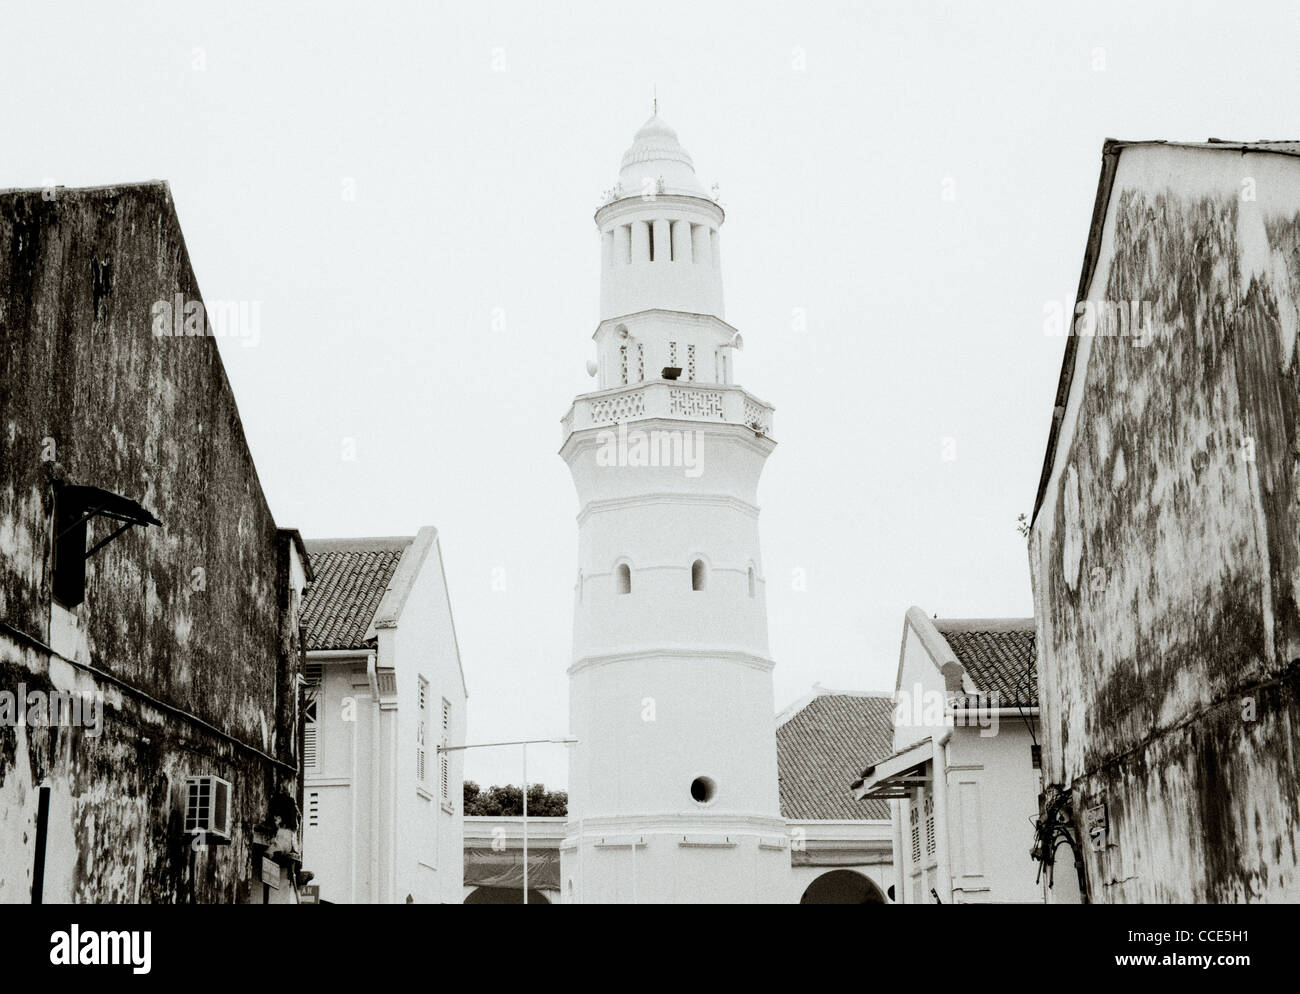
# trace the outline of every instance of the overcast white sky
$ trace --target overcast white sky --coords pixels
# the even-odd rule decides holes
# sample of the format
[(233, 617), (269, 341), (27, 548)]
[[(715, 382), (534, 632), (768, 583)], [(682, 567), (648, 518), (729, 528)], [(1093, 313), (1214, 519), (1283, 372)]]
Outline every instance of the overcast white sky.
[[(259, 345), (221, 344), (262, 482), (278, 523), (312, 537), (407, 534), (428, 523), (440, 529), (469, 689), (471, 742), (565, 732), (578, 507), (559, 447), (559, 421), (575, 394), (592, 388), (583, 368), (597, 317), (599, 247), (591, 217), (649, 107), (652, 85), (706, 185), (721, 183), (726, 316), (746, 336), (737, 381), (776, 406), (776, 439), (760, 493), (777, 708), (823, 684), (834, 689), (892, 689), (904, 611), (912, 603), (945, 617), (1031, 615), (1026, 551), (1014, 522), (1033, 505), (1064, 342), (1043, 334), (1044, 304), (1074, 298), (1105, 138), (1297, 138), (1297, 15), (1284, 4), (1110, 3), (603, 3), (63, 4), (0, 3), (0, 186), (91, 185), (158, 178), (169, 180), (204, 297), (263, 302)], [(517, 753), (471, 753), (466, 776), (488, 783), (518, 780)], [(534, 748), (529, 773), (558, 786), (567, 775), (562, 747)], [(343, 438), (356, 439), (356, 461), (343, 461)], [(807, 571), (807, 590), (791, 589), (795, 569)], [(793, 309), (806, 309), (807, 330), (794, 330)]]

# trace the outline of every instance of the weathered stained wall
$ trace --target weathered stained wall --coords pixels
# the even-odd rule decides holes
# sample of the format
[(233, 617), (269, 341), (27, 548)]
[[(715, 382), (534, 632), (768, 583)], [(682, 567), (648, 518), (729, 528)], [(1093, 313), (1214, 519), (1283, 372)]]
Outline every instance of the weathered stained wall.
[[(87, 687), (111, 693), (103, 734), (95, 740), (78, 728), (0, 730), (0, 901), (25, 900), (30, 883), (36, 784), (47, 777), (54, 788), (50, 859), (46, 891), (49, 900), (105, 901), (242, 900), (262, 890), (250, 868), (248, 832), (267, 818), (272, 796), (296, 791), (296, 599), (288, 592), (291, 552), (267, 508), (213, 338), (156, 336), (152, 309), (157, 301), (201, 299), (167, 186), (159, 184), (65, 191), (46, 201), (39, 190), (0, 195), (0, 600), (0, 689), (34, 688), (65, 669)], [(141, 502), (163, 526), (131, 529), (88, 561), (85, 602), (74, 611), (79, 649), (59, 651), (110, 675), (129, 689), (62, 662), (38, 647), (58, 640), (58, 618), (50, 626), (49, 555), (54, 463), (71, 483), (95, 485)], [(188, 775), (222, 775), (235, 783), (235, 845), (192, 856), (177, 827), (174, 799)], [(92, 525), (92, 543), (108, 533), (103, 521)]]
[(1300, 159), (1280, 155), (1162, 146), (1127, 146), (1119, 154), (1086, 299), (1148, 305), (1144, 334), (1079, 337), (1059, 439), (1030, 540), (1047, 779), (1073, 788), (1076, 821), (1091, 806), (1107, 804), (1109, 827), (1104, 852), (1087, 852), (1090, 891), (1094, 901), (1187, 901), (1300, 900), (1298, 742), (1300, 667), (1300, 568), (1296, 337), (1300, 293)]

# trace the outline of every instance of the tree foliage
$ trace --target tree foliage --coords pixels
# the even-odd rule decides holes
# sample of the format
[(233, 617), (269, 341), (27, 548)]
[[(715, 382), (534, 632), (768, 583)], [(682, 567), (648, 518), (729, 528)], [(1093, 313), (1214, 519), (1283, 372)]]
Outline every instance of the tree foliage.
[[(484, 790), (476, 782), (464, 780), (463, 813), (467, 816), (521, 816), (523, 812), (522, 789), (517, 785), (492, 786)], [(529, 784), (528, 797), (528, 813), (530, 817), (562, 817), (567, 815), (567, 791), (547, 791), (544, 784)]]

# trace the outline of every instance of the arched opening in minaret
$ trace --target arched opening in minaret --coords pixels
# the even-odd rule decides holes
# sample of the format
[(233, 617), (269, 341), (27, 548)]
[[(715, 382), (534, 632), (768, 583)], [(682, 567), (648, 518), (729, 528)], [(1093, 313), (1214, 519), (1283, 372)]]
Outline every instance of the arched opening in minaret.
[(704, 563), (702, 559), (697, 559), (692, 563), (691, 573), (692, 591), (701, 591), (706, 588), (707, 578), (707, 571)]
[(747, 571), (748, 585), (748, 594), (750, 598), (756, 597), (756, 578), (754, 566), (750, 566)]
[(618, 594), (631, 594), (631, 572), (628, 564), (622, 563), (617, 566), (615, 570), (615, 576), (616, 590)]

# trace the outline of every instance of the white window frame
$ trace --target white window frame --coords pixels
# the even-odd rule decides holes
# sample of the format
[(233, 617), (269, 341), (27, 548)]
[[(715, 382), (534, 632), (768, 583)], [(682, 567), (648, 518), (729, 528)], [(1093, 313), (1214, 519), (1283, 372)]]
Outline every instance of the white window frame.
[[(439, 751), (439, 781), (438, 790), (440, 802), (442, 809), (450, 813), (454, 811), (454, 800), (450, 793), (450, 776), (449, 753), (445, 751)], [(441, 697), (441, 728), (440, 741), (444, 747), (450, 744), (451, 728), (451, 703), (447, 698)]]
[[(314, 690), (314, 717), (310, 718), (304, 713), (303, 738), (303, 764), (304, 774), (315, 773), (320, 770), (320, 717), (323, 700), (325, 676), (323, 663), (307, 663), (303, 676), (305, 689)], [(307, 762), (309, 754), (312, 762)]]
[(427, 729), (429, 682), (422, 676), (418, 676), (417, 705), (418, 712), (417, 729), (417, 749), (416, 780), (418, 787), (424, 788), (427, 783)]

